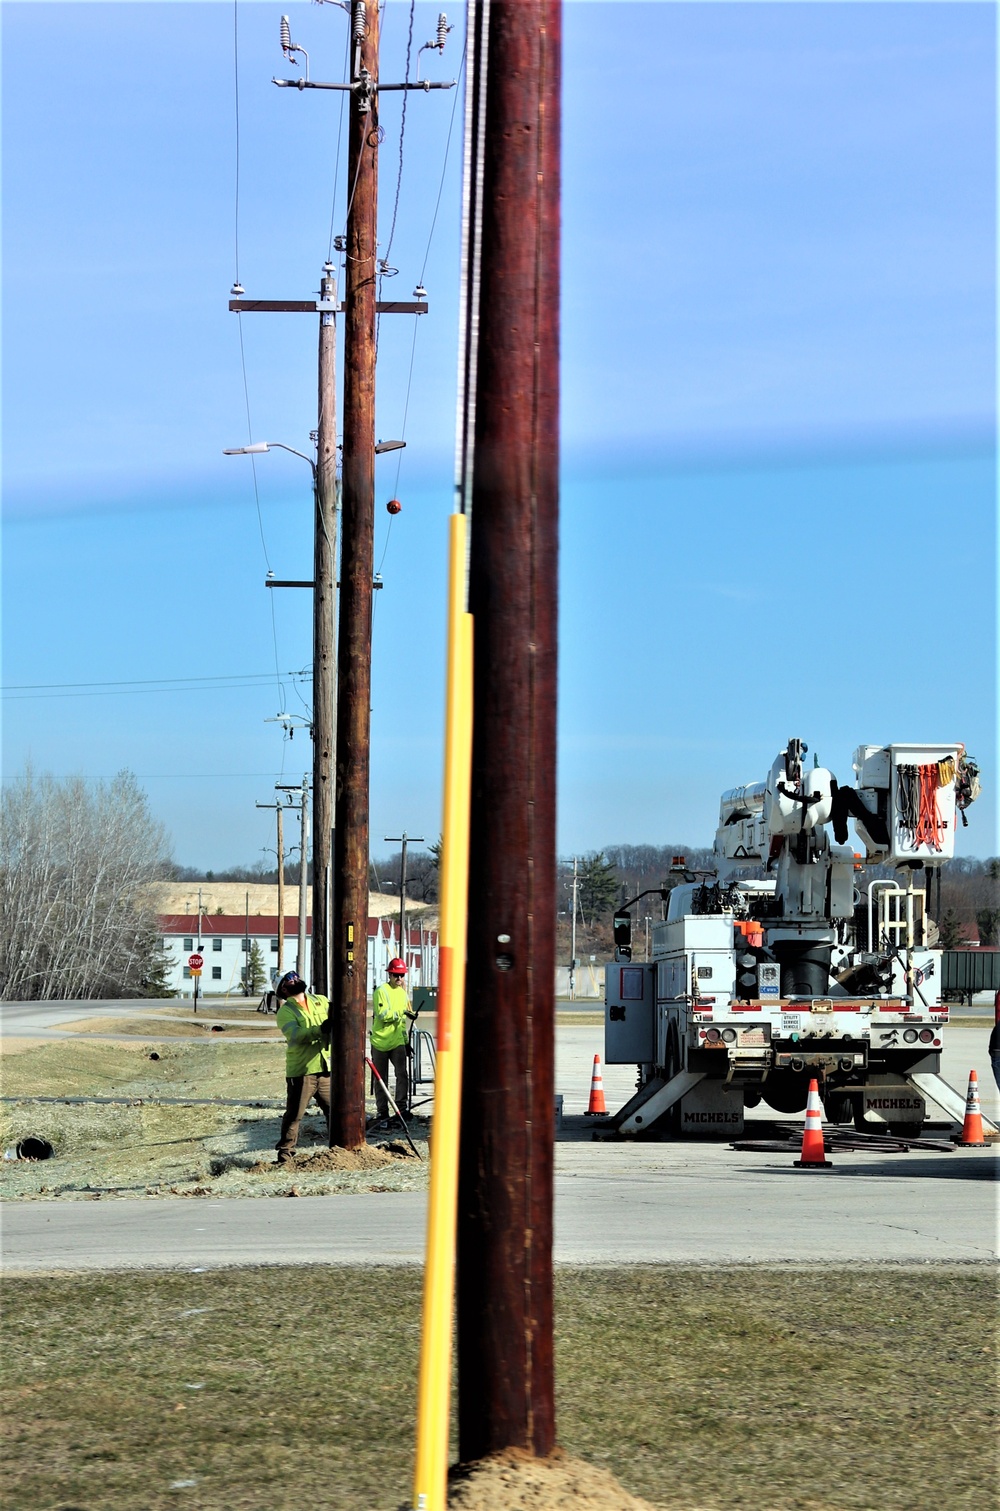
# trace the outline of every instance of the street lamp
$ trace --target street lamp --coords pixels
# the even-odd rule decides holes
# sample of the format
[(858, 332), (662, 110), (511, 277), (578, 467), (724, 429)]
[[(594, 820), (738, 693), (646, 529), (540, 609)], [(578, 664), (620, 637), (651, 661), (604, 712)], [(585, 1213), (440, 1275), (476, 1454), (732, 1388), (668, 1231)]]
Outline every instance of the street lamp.
[[(259, 442), (237, 448), (224, 448), (223, 455), (245, 455), (266, 453), (273, 449), (283, 449), (305, 460), (313, 470), (314, 476), (316, 471), (315, 461), (303, 453), (282, 443), (272, 442)], [(379, 441), (374, 448), (377, 455), (405, 448), (406, 444), (404, 440)]]
[(228, 456), (239, 455), (247, 455), (267, 453), (272, 449), (282, 449), (303, 459), (311, 468), (315, 482), (317, 469), (315, 461), (307, 455), (283, 443), (273, 442), (257, 442), (244, 447), (234, 448), (224, 448), (223, 454)]

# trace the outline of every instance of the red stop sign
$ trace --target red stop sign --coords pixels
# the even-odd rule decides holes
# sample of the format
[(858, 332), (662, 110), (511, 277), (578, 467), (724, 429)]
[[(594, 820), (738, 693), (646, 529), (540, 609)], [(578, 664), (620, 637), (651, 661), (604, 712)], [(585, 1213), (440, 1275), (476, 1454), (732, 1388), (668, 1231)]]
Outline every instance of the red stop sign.
[(188, 966), (192, 969), (200, 969), (203, 965), (203, 958), (201, 954), (195, 953), (188, 957)]

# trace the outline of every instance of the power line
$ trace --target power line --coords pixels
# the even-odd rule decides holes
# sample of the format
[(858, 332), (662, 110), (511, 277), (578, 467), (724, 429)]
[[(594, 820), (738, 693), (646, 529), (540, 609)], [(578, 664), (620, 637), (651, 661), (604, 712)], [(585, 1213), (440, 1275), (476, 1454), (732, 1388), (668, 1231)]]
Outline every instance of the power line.
[[(444, 189), (459, 95), (457, 89), (454, 96), (445, 146), (441, 175), (418, 284), (422, 285), (428, 261)], [(419, 317), (414, 316), (414, 321), (407, 383), (404, 400), (402, 428), (399, 434), (403, 440), (406, 436), (406, 427), (412, 384)], [(378, 570), (381, 573), (389, 545), (393, 520), (389, 520)], [(393, 492), (397, 497), (404, 453), (401, 449), (397, 458), (397, 466)], [(466, 35), (459, 72), (463, 79), (468, 40)], [(400, 146), (400, 179), (402, 171), (402, 133), (401, 129)], [(399, 198), (399, 180), (397, 180), (396, 205)], [(412, 42), (412, 24), (413, 14), (411, 5), (411, 24), (410, 39)], [(408, 44), (407, 67), (407, 78), (409, 71), (409, 48)], [(404, 94), (404, 122), (406, 97)], [(394, 208), (393, 228), (395, 224), (395, 212)]]
[[(235, 200), (234, 236), (235, 289), (240, 289), (239, 270), (239, 203), (240, 181), (240, 127), (238, 0), (234, 0), (234, 98), (235, 120)], [(241, 313), (237, 313), (240, 355), (247, 423), (248, 443), (253, 444), (253, 437)], [(275, 664), (275, 676), (280, 712), (285, 712), (285, 695), (278, 665), (278, 649), (274, 597), (270, 594), (269, 609)], [(267, 571), (271, 572), (261, 512), (255, 455), (251, 455), (252, 472), (255, 506), (262, 549)]]
[(4, 688), (0, 694), (5, 702), (119, 696), (144, 696), (164, 694), (217, 692), (227, 690), (248, 691), (272, 686), (272, 673), (266, 673), (254, 678), (235, 680), (216, 679), (207, 685), (193, 680), (179, 679), (179, 685), (135, 685), (97, 684), (85, 690), (68, 690), (49, 691), (41, 690), (13, 691)]
[[(440, 182), (419, 281), (422, 286), (436, 225), (443, 192), (458, 101), (460, 92), (456, 90), (454, 97), (446, 142)], [(469, 38), (465, 38), (459, 72), (463, 80), (465, 73), (465, 62)]]
[[(404, 91), (402, 102), (397, 175), (393, 208), (389, 234), (385, 254), (385, 262), (389, 258), (394, 238), (398, 213), (403, 171), (405, 134), (408, 98), (408, 91)], [(404, 79), (408, 84), (410, 77), (411, 61), (415, 7), (415, 0), (410, 3), (406, 59)]]
[[(105, 681), (66, 682), (50, 684), (7, 684), (0, 691), (4, 692), (19, 691), (88, 688), (153, 686), (165, 683), (194, 683), (233, 682), (238, 679), (270, 679), (272, 672), (265, 673), (243, 673), (221, 674), (203, 677), (195, 676), (175, 678), (171, 677), (160, 677), (149, 679), (120, 679)], [(305, 676), (305, 672), (288, 672), (287, 677)]]
[[(221, 780), (244, 779), (266, 779), (279, 777), (284, 773), (273, 771), (251, 772), (179, 773), (129, 773), (138, 780)], [(76, 771), (63, 775), (45, 773), (57, 781), (79, 780), (88, 781), (111, 781), (120, 773), (100, 774), (82, 774)], [(21, 775), (7, 774), (0, 779), (9, 785), (18, 783), (23, 779)]]
[(239, 209), (240, 181), (240, 123), (238, 58), (239, 54), (238, 11), (238, 0), (234, 0), (233, 13), (234, 43), (234, 87), (235, 109), (235, 179), (234, 252), (236, 283), (239, 284)]
[[(334, 248), (334, 231), (336, 211), (336, 201), (339, 179), (342, 133), (345, 106), (348, 92), (344, 91), (341, 95), (339, 106), (338, 133), (335, 161), (335, 172), (331, 203), (331, 210), (327, 260), (331, 262)], [(348, 26), (345, 42), (345, 51), (342, 78), (347, 79), (350, 52), (351, 32)]]

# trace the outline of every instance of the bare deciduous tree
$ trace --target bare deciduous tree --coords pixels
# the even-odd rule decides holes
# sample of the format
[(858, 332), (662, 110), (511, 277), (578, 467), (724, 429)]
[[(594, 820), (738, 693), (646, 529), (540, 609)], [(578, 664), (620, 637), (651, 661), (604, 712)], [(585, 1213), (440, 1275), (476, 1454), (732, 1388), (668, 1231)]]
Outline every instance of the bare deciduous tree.
[(143, 995), (150, 977), (155, 977), (159, 943), (155, 911), (147, 898), (148, 883), (162, 874), (167, 858), (166, 830), (150, 815), (147, 798), (130, 772), (122, 771), (110, 782), (92, 783), (80, 778), (57, 779), (28, 769), (4, 791), (0, 808), (0, 902), (4, 923), (0, 952), (0, 998), (6, 1000), (79, 999)]

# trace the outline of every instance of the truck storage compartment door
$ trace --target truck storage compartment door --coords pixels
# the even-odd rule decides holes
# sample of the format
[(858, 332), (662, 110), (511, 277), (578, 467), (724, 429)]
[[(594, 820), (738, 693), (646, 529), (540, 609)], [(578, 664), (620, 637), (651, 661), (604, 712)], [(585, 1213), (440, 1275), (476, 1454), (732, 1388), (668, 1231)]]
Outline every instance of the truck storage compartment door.
[(651, 1063), (655, 1056), (654, 1011), (655, 966), (614, 961), (606, 965), (605, 1064), (638, 1064)]

